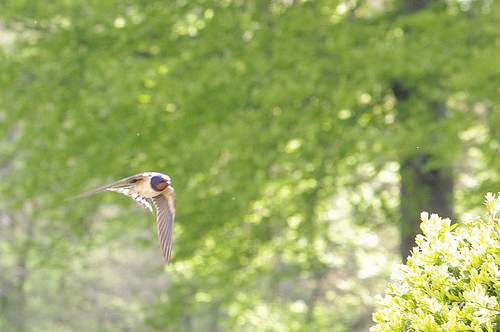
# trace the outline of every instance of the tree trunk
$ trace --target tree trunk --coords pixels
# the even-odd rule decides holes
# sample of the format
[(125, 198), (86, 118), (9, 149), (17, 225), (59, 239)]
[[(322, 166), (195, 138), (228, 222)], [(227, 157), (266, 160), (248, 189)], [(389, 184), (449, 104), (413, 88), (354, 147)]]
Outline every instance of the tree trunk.
[(438, 167), (430, 169), (427, 164), (433, 157), (429, 154), (418, 154), (418, 155), (403, 159), (400, 166), (401, 183), (400, 196), (400, 208), (401, 216), (400, 233), (401, 239), (400, 252), (404, 262), (411, 249), (415, 246), (415, 237), (419, 232), (419, 218), (420, 212), (425, 211), (432, 213), (437, 213), (441, 216), (446, 217), (452, 217), (453, 213), (453, 177), (451, 168), (446, 167)]
[(22, 332), (26, 331), (26, 292), (25, 288), (27, 276), (27, 252), (23, 251), (18, 257), (16, 265), (17, 282), (15, 292), (15, 306), (15, 312), (12, 323), (14, 331), (18, 332)]
[[(415, 237), (419, 232), (420, 214), (423, 210), (432, 213), (436, 213), (444, 217), (453, 217), (453, 177), (452, 166), (441, 163), (436, 163), (441, 166), (428, 167), (435, 157), (426, 151), (426, 147), (422, 147), (422, 152), (406, 156), (402, 156), (400, 162), (400, 175), (401, 179), (400, 194), (400, 211), (401, 215), (400, 232), (400, 252), (404, 263), (411, 250), (415, 245)], [(430, 4), (433, 0), (402, 0), (402, 9), (407, 13), (415, 12), (423, 9)], [(393, 91), (397, 100), (403, 102), (411, 97), (413, 90), (405, 86), (405, 82), (394, 82)], [(439, 123), (446, 115), (446, 108), (443, 102), (429, 102), (428, 111), (433, 113), (431, 117)], [(433, 138), (435, 143), (440, 140), (439, 134), (436, 133)]]
[(23, 215), (19, 215), (19, 218), (14, 218), (13, 223), (14, 232), (19, 232), (20, 236), (13, 235), (14, 241), (20, 242), (16, 249), (16, 260), (14, 265), (15, 273), (11, 293), (9, 294), (10, 300), (8, 298), (7, 326), (11, 327), (12, 331), (19, 332), (27, 331), (29, 324), (29, 318), (27, 314), (27, 295), (26, 286), (29, 276), (29, 269), (28, 262), (34, 239), (35, 233), (35, 225), (33, 221)]
[(405, 1), (406, 9), (409, 12), (411, 12), (419, 10), (424, 8), (428, 5), (430, 1), (428, 0), (408, 0), (410, 1)]

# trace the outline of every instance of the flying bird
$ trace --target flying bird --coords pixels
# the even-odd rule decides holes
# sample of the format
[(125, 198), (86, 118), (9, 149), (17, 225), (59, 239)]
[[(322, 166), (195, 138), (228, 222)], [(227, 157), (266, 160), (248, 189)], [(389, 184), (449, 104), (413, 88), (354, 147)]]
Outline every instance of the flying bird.
[(171, 178), (167, 175), (155, 172), (144, 172), (113, 182), (77, 196), (82, 197), (105, 191), (117, 192), (132, 198), (148, 210), (153, 213), (153, 205), (155, 211), (157, 227), (162, 256), (166, 264), (170, 263), (172, 248), (172, 238), (175, 215), (175, 191), (172, 185)]

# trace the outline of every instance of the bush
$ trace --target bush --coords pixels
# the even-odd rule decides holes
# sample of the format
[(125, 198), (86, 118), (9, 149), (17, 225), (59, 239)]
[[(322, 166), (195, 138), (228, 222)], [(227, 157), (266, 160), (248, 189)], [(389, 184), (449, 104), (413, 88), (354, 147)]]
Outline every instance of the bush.
[(500, 243), (499, 239), (500, 227), (500, 196), (489, 193), (485, 202), (488, 212), (488, 216), (484, 220), (478, 217), (460, 224), (451, 224), (449, 219), (442, 219), (436, 214), (429, 216), (425, 211), (421, 215), (421, 229), (424, 235), (418, 235), (416, 241), (418, 246), (414, 248), (405, 265), (400, 266), (389, 284), (381, 301), (381, 308), (372, 316), (377, 325), (371, 328), (371, 332), (386, 331), (500, 331), (500, 308), (499, 304), (500, 286)]

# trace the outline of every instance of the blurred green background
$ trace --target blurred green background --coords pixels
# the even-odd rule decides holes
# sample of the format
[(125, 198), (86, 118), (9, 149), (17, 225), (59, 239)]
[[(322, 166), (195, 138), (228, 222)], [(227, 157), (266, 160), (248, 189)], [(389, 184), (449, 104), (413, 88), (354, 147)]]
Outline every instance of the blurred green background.
[[(392, 269), (412, 248), (421, 210), (461, 219), (479, 205), (486, 191), (498, 191), (500, 184), (500, 4), (493, 0), (325, 0), (221, 1), (2, 0), (0, 10), (0, 331), (368, 331), (377, 294), (381, 294)], [(163, 267), (153, 217), (126, 197), (109, 193), (74, 201), (64, 201), (69, 196), (141, 171), (158, 171), (172, 175), (178, 195), (173, 264)]]

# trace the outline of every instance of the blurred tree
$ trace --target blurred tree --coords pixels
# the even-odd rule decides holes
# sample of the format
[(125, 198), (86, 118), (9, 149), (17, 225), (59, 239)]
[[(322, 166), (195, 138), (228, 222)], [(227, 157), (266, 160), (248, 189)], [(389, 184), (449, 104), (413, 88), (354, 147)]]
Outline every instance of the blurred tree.
[[(0, 3), (1, 44), (0, 61), (1, 194), (0, 270), (0, 298), (13, 309), (0, 312), (0, 322), (8, 330), (66, 331), (167, 330), (247, 330), (300, 331), (307, 330), (360, 331), (369, 326), (373, 300), (397, 259), (398, 229), (402, 230), (405, 253), (414, 232), (412, 222), (423, 207), (451, 207), (452, 188), (456, 214), (470, 210), (478, 191), (495, 190), (500, 182), (498, 88), (498, 3), (487, 2), (438, 1), (401, 13), (400, 2), (280, 1), (52, 1), (43, 5), (30, 1), (11, 0)], [(70, 204), (61, 200), (105, 181), (144, 170), (161, 170), (173, 176), (178, 193), (178, 219), (175, 232), (174, 264), (162, 272), (153, 223), (142, 225), (149, 217), (126, 199), (107, 194)], [(405, 225), (400, 227), (398, 211), (403, 211)], [(446, 115), (436, 120), (438, 109), (446, 109)], [(22, 295), (13, 291), (22, 280)], [(24, 307), (25, 319), (16, 314)]]
[[(416, 151), (401, 156), (400, 169), (401, 184), (400, 197), (401, 224), (400, 229), (400, 253), (404, 263), (406, 258), (416, 244), (415, 239), (419, 231), (419, 224), (414, 215), (420, 211), (427, 211), (448, 217), (453, 217), (453, 186), (454, 180), (452, 162), (447, 161), (441, 162), (439, 157), (432, 150), (432, 145), (423, 147), (423, 152), (418, 145)], [(411, 112), (412, 105), (405, 102), (412, 97), (412, 82), (405, 83), (403, 77), (392, 83), (392, 91), (402, 111), (407, 107), (406, 113)], [(448, 112), (444, 100), (434, 100), (427, 98), (424, 112), (429, 113), (425, 118), (441, 125)], [(402, 9), (411, 14), (428, 6), (430, 2), (429, 0), (403, 0)], [(437, 145), (441, 145), (439, 141), (445, 139), (440, 133), (431, 134), (431, 138)], [(439, 95), (447, 95), (443, 93)]]

